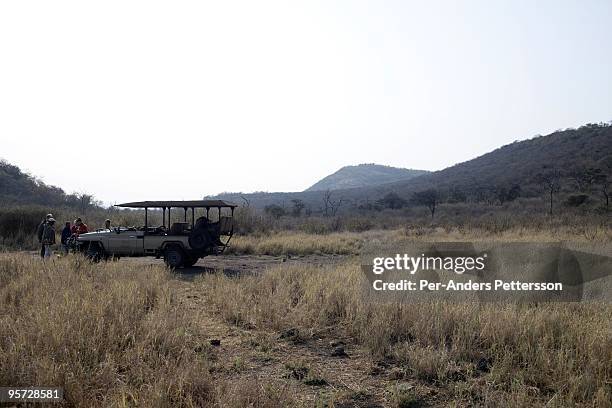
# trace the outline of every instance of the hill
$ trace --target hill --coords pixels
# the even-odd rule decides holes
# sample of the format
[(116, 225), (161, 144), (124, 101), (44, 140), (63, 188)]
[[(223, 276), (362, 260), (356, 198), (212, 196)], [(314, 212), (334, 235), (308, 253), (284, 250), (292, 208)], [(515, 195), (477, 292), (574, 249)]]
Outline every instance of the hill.
[[(493, 200), (498, 192), (517, 187), (521, 196), (536, 196), (544, 194), (541, 178), (551, 174), (559, 174), (559, 189), (567, 191), (576, 191), (580, 189), (574, 177), (589, 168), (599, 168), (608, 179), (612, 180), (612, 124), (589, 124), (576, 129), (568, 129), (509, 144), (476, 158), (439, 171), (426, 174), (406, 180), (371, 186), (338, 190), (333, 192), (335, 200), (345, 200), (344, 208), (361, 206), (365, 203), (374, 202), (391, 192), (404, 199), (408, 199), (416, 192), (428, 189), (436, 189), (446, 201), (480, 201)], [(292, 199), (300, 199), (315, 211), (320, 210), (325, 200), (325, 192), (309, 190), (301, 193), (224, 194), (222, 198), (242, 201), (242, 196), (254, 207), (262, 207), (272, 204), (289, 204)]]
[(4, 160), (0, 160), (0, 205), (8, 206), (15, 205), (33, 205), (56, 206), (64, 206), (78, 208), (90, 207), (96, 205), (92, 196), (85, 194), (66, 194), (61, 188), (47, 184), (36, 178), (24, 172), (18, 167), (9, 163)]
[(364, 187), (377, 185), (410, 179), (428, 173), (427, 171), (409, 169), (373, 164), (361, 164), (354, 166), (347, 166), (343, 167), (334, 173), (322, 179), (304, 191), (314, 191), (337, 190)]
[(573, 178), (588, 168), (599, 168), (609, 174), (612, 161), (612, 125), (604, 124), (589, 124), (576, 129), (558, 131), (546, 136), (538, 136), (528, 140), (514, 142), (479, 157), (427, 175), (405, 182), (391, 183), (385, 186), (386, 190), (393, 191), (403, 195), (427, 188), (435, 188), (442, 191), (459, 190), (467, 194), (477, 194), (479, 190), (493, 189), (515, 185), (519, 186), (525, 195), (538, 195), (541, 191), (541, 177), (554, 173), (558, 174), (560, 187), (564, 187), (569, 191), (574, 183)]

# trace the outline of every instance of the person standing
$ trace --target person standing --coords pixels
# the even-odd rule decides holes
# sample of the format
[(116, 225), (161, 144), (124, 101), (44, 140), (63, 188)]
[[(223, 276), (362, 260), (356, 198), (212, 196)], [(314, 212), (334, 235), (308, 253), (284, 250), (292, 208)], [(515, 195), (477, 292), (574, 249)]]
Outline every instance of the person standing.
[(43, 243), (43, 239), (44, 229), (48, 221), (48, 220), (53, 218), (53, 215), (50, 213), (46, 215), (46, 216), (39, 225), (37, 229), (37, 237), (38, 241), (41, 246), (41, 249), (40, 254), (41, 258), (44, 258), (45, 254), (45, 247)]
[(74, 234), (77, 236), (81, 234), (88, 233), (88, 228), (86, 224), (82, 222), (82, 220), (79, 216), (74, 222), (74, 224), (71, 229), (72, 234)]
[(71, 228), (71, 224), (70, 222), (66, 222), (61, 234), (61, 241), (62, 249), (65, 254), (68, 254), (69, 250), (68, 241), (71, 235), (72, 235)]
[(112, 231), (111, 221), (110, 219), (106, 219), (105, 221), (105, 225), (104, 229), (106, 229), (110, 231), (111, 229)]
[(52, 256), (52, 250), (51, 246), (55, 244), (56, 240), (55, 231), (55, 219), (51, 218), (47, 220), (47, 221), (43, 231), (42, 243), (44, 248), (44, 254), (43, 259), (46, 259)]

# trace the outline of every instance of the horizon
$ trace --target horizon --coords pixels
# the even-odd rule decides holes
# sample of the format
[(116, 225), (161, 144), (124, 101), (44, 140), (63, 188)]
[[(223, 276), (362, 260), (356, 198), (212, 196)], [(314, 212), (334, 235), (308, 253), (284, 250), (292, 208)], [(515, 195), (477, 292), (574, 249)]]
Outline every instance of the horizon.
[[(528, 138), (515, 140), (506, 144), (501, 145), (479, 156), (474, 157), (462, 162), (455, 163), (445, 168), (437, 170), (430, 170), (399, 167), (378, 163), (358, 163), (345, 165), (320, 178), (302, 190), (284, 191), (257, 190), (249, 191), (221, 191), (210, 194), (205, 194), (199, 197), (193, 197), (182, 200), (198, 200), (202, 199), (213, 198), (224, 195), (243, 194), (247, 195), (252, 194), (278, 194), (306, 192), (310, 188), (329, 176), (333, 175), (343, 169), (349, 167), (369, 166), (386, 167), (403, 170), (422, 171), (427, 172), (423, 175), (434, 173), (448, 169), (465, 162), (476, 159), (500, 149), (513, 144), (531, 140), (541, 137), (547, 137), (559, 132), (563, 132), (569, 130), (576, 130), (589, 125), (601, 125), (612, 126), (612, 120), (605, 122), (598, 122), (586, 123), (579, 126), (560, 129), (548, 134), (536, 134)], [(83, 193), (91, 195), (93, 199), (100, 201), (103, 206), (113, 206), (121, 202), (116, 200), (109, 202), (101, 201), (95, 194), (95, 192), (87, 191), (66, 191), (62, 186), (44, 183), (51, 186), (62, 188), (68, 194), (78, 194)], [(21, 171), (31, 176), (40, 181), (45, 182), (42, 178), (35, 175), (20, 167)], [(11, 162), (0, 156), (0, 161), (4, 161), (12, 165), (17, 165)], [(148, 200), (157, 200), (154, 198)], [(139, 202), (144, 200), (135, 200)]]
[(71, 192), (87, 192), (106, 204), (160, 198), (187, 199), (228, 192), (300, 192), (343, 167), (367, 163), (435, 172), (474, 158), (512, 142), (612, 119), (612, 58), (606, 45), (612, 34), (612, 4), (606, 2), (570, 3), (547, 2), (538, 4), (473, 2), (459, 5), (447, 1), (428, 5), (395, 1), (291, 4), (280, 2), (222, 4), (190, 2), (171, 9), (158, 2), (109, 2), (100, 7), (72, 1), (50, 4), (38, 1), (35, 8), (22, 3), (0, 4), (0, 51), (8, 62), (0, 66), (0, 134), (3, 159), (47, 183)]

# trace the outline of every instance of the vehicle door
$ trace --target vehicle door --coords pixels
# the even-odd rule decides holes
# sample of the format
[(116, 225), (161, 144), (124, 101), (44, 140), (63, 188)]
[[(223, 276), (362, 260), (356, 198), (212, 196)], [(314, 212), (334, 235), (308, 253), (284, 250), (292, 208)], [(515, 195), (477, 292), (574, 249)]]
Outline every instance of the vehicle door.
[(116, 230), (109, 237), (107, 251), (116, 255), (131, 256), (140, 255), (144, 253), (143, 244), (144, 232), (140, 231), (124, 229)]

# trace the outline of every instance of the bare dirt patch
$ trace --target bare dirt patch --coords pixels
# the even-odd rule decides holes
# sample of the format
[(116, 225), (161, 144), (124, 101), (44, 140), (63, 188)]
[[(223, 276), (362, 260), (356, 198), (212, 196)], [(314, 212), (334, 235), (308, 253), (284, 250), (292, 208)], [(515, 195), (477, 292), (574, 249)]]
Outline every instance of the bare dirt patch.
[[(231, 255), (211, 256), (200, 259), (193, 267), (177, 269), (176, 272), (179, 277), (189, 280), (189, 279), (202, 274), (221, 273), (231, 276), (256, 275), (262, 273), (271, 268), (279, 266), (306, 265), (316, 266), (333, 265), (345, 262), (351, 256), (343, 255), (309, 255), (297, 256), (285, 255), (281, 256), (263, 255)], [(123, 262), (145, 264), (163, 264), (163, 260), (149, 257), (143, 258), (123, 258), (118, 261)]]

